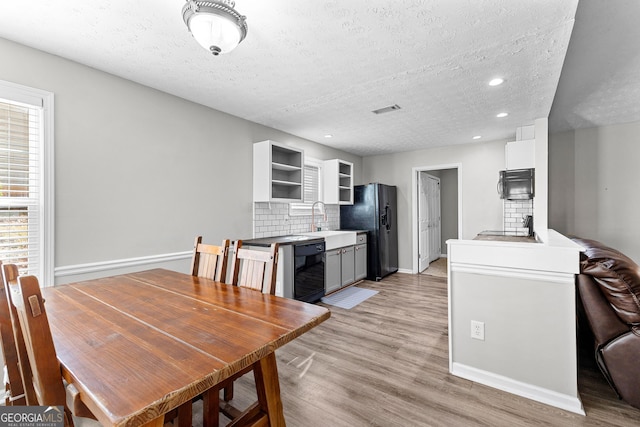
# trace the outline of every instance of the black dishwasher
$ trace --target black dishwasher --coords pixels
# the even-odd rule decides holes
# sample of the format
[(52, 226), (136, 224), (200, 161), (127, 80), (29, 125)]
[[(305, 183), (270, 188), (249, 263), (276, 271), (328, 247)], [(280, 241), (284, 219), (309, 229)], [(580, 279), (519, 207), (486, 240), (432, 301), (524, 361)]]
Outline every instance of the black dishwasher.
[(294, 274), (293, 287), (294, 299), (306, 302), (316, 302), (325, 295), (324, 288), (324, 279), (325, 269), (324, 262), (325, 242), (320, 243), (294, 244)]

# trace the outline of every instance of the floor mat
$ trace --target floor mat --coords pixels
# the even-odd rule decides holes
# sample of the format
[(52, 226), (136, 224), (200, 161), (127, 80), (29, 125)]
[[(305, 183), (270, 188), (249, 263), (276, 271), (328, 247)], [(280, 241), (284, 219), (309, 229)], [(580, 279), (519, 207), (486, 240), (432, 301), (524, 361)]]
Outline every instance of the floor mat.
[(321, 299), (322, 302), (327, 304), (346, 309), (350, 309), (374, 295), (378, 293), (378, 291), (368, 289), (353, 287), (348, 288)]

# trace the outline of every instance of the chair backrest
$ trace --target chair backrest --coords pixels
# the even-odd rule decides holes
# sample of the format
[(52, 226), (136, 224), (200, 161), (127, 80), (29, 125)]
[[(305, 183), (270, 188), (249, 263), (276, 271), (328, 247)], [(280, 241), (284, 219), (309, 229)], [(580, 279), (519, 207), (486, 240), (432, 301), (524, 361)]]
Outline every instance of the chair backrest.
[(221, 246), (210, 245), (202, 243), (202, 236), (197, 236), (195, 240), (194, 245), (191, 269), (191, 275), (198, 277), (203, 277), (225, 283), (227, 278), (227, 270), (230, 241), (224, 239)]
[[(18, 356), (13, 333), (13, 329), (9, 304), (5, 290), (7, 286), (4, 279), (4, 275), (0, 274), (2, 277), (0, 295), (0, 342), (3, 358), (3, 363), (5, 367), (7, 378), (5, 378), (5, 406), (16, 405), (22, 406), (26, 405), (26, 400), (24, 396), (24, 390), (21, 376), (18, 365)], [(0, 268), (3, 266), (0, 261)]]
[(238, 240), (235, 245), (234, 250), (232, 266), (232, 284), (238, 286), (245, 287), (261, 291), (262, 293), (275, 294), (278, 253), (279, 246), (277, 243), (271, 244), (269, 252), (242, 248), (242, 241)]
[(2, 285), (3, 289), (0, 293), (0, 324), (2, 347), (5, 365), (7, 369), (8, 382), (5, 386), (6, 396), (5, 405), (37, 405), (33, 384), (23, 379), (23, 371), (27, 378), (31, 378), (31, 371), (23, 336), (15, 306), (12, 301), (12, 296), (9, 286), (17, 284), (18, 272), (17, 266), (13, 264), (5, 264), (1, 266)]
[[(66, 394), (59, 363), (56, 354), (51, 332), (38, 281), (35, 276), (22, 276), (17, 279), (17, 285), (9, 284), (13, 302), (16, 309), (23, 335), (31, 370), (31, 380), (34, 387), (38, 405), (55, 406), (64, 406), (69, 419), (64, 425), (72, 424), (69, 410), (66, 404)], [(25, 382), (29, 381), (25, 377)]]

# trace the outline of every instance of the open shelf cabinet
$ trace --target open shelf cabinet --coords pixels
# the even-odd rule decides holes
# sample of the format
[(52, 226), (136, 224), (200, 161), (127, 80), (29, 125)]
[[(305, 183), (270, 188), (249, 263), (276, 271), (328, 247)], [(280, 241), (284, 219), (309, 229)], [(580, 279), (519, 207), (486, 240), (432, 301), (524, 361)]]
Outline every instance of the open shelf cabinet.
[(253, 144), (253, 202), (302, 202), (303, 194), (304, 152), (300, 150), (268, 140)]
[(337, 204), (344, 205), (353, 204), (353, 163), (338, 159), (332, 159), (324, 162), (324, 203), (331, 204)]

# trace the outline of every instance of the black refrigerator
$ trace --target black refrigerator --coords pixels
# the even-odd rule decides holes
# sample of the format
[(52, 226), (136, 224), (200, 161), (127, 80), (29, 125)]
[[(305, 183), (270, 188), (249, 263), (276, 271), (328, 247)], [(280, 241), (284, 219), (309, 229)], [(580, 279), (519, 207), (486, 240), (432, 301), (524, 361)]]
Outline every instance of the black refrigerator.
[(344, 230), (367, 230), (367, 251), (368, 255), (367, 280), (378, 280), (398, 270), (398, 249), (396, 187), (377, 183), (354, 186), (354, 205), (340, 205), (340, 228)]

